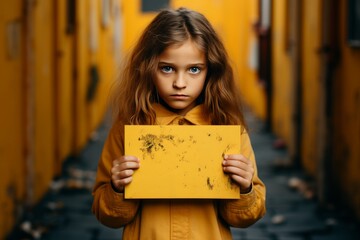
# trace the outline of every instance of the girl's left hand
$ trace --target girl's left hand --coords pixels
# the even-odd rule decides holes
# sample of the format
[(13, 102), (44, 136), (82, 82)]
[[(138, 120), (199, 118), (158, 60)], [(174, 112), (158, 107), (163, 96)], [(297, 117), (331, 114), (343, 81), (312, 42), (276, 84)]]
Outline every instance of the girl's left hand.
[(252, 186), (252, 182), (254, 174), (254, 170), (253, 163), (248, 159), (247, 158), (240, 154), (230, 154), (224, 156), (224, 160), (222, 164), (223, 166), (223, 171), (229, 175), (233, 180), (235, 182), (240, 186), (240, 192), (243, 193), (247, 193), (251, 191)]

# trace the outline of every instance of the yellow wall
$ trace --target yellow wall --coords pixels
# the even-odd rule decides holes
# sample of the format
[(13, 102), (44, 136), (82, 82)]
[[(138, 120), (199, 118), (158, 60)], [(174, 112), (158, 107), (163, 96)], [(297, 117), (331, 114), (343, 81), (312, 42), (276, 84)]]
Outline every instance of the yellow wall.
[(73, 151), (74, 125), (74, 108), (73, 104), (74, 100), (73, 92), (74, 86), (73, 86), (74, 50), (74, 36), (71, 34), (67, 34), (66, 17), (67, 15), (66, 8), (67, 10), (66, 1), (56, 1), (57, 10), (56, 13), (56, 22), (57, 26), (56, 30), (55, 49), (56, 47), (55, 60), (56, 62), (54, 78), (55, 82), (55, 119), (56, 163), (55, 172), (59, 173), (61, 169), (61, 162)]
[[(75, 140), (76, 152), (80, 149), (91, 135), (92, 131), (100, 124), (104, 116), (108, 99), (108, 92), (112, 82), (115, 78), (116, 68), (117, 63), (114, 52), (115, 44), (121, 44), (113, 42), (114, 31), (111, 29), (115, 27), (114, 22), (110, 22), (108, 26), (104, 27), (101, 22), (102, 14), (102, 8), (101, 1), (77, 1), (78, 13), (77, 17), (79, 25), (79, 30), (75, 37), (76, 39), (76, 60), (77, 78), (75, 78), (75, 131), (77, 132)], [(95, 91), (94, 98), (88, 102), (87, 98), (87, 93), (90, 82), (90, 67), (96, 67), (99, 80)], [(90, 18), (95, 17), (96, 20), (92, 24)]]
[[(93, 64), (97, 66), (98, 71), (99, 75), (99, 81), (96, 93), (94, 99), (89, 104), (89, 113), (91, 121), (90, 126), (89, 132), (96, 128), (100, 124), (102, 120), (106, 110), (106, 106), (108, 102), (108, 92), (112, 82), (116, 77), (116, 70), (119, 63), (116, 58), (115, 51), (121, 51), (121, 48), (114, 45), (122, 43), (120, 42), (114, 42), (114, 36), (115, 28), (114, 21), (109, 21), (107, 25), (102, 24), (102, 19), (101, 14), (99, 14), (98, 29), (99, 34), (98, 37), (98, 42), (99, 46), (96, 52), (92, 54)], [(101, 6), (101, 0), (97, 6), (98, 11), (101, 13), (103, 9), (103, 6)], [(109, 19), (114, 18), (110, 13)], [(117, 32), (121, 29), (116, 29)]]
[(358, 48), (350, 48), (346, 42), (346, 34), (347, 19), (346, 1), (341, 1), (339, 10), (340, 14), (340, 30), (339, 35), (341, 58), (336, 70), (333, 101), (334, 99), (334, 125), (333, 134), (334, 158), (333, 175), (338, 185), (336, 190), (345, 192), (341, 194), (343, 202), (348, 203), (360, 219), (360, 177), (359, 173), (360, 165), (360, 100), (360, 83), (359, 79), (360, 73), (360, 52)]
[[(24, 196), (24, 169), (19, 166), (24, 166), (23, 147), (24, 136), (23, 132), (24, 128), (23, 95), (23, 75), (21, 68), (23, 54), (22, 21), (21, 23), (22, 0), (15, 0), (13, 1), (0, 1), (0, 63), (2, 76), (0, 83), (0, 102), (1, 108), (0, 133), (0, 215), (0, 237), (10, 230), (15, 220), (15, 205)], [(8, 48), (11, 48), (7, 40), (8, 27), (14, 26), (13, 30), (17, 24), (20, 34), (17, 38), (13, 35), (19, 41), (19, 45), (12, 41), (18, 51), (13, 52), (12, 56), (8, 56)]]
[(256, 115), (264, 119), (266, 117), (265, 100), (266, 98), (264, 86), (260, 84), (257, 73), (257, 69), (250, 66), (250, 59), (252, 54), (253, 54), (257, 44), (256, 34), (253, 30), (253, 25), (258, 19), (258, 1), (227, 1), (226, 7), (226, 11), (223, 12), (224, 16), (226, 35), (225, 43), (227, 44), (229, 53), (236, 66), (235, 71), (237, 71), (239, 79), (239, 86), (244, 100), (251, 108)]
[[(353, 209), (359, 220), (360, 217), (360, 176), (358, 172), (360, 168), (360, 107), (360, 82), (356, 76), (360, 76), (360, 53), (358, 48), (350, 48), (346, 42), (347, 30), (347, 1), (341, 1), (340, 7), (335, 9), (339, 14), (339, 32), (336, 28), (337, 26), (330, 25), (330, 29), (339, 40), (339, 51), (341, 58), (335, 55), (338, 65), (333, 66), (333, 91), (331, 95), (333, 118), (331, 123), (332, 148), (330, 154), (332, 162), (327, 161), (327, 167), (332, 168), (329, 177), (333, 182), (325, 182), (325, 188), (328, 187), (340, 201), (343, 206), (348, 206)], [(301, 118), (302, 122), (301, 135), (301, 162), (306, 171), (317, 180), (319, 176), (321, 155), (322, 148), (319, 141), (322, 136), (320, 130), (322, 122), (324, 109), (320, 109), (322, 99), (326, 90), (323, 85), (324, 77), (322, 70), (322, 55), (319, 51), (321, 47), (322, 37), (322, 25), (324, 4), (329, 4), (322, 0), (305, 0), (300, 2), (302, 15), (301, 20), (301, 62), (300, 66), (301, 72), (302, 101)], [(285, 13), (286, 1), (273, 1), (273, 81), (274, 87), (273, 92), (273, 128), (276, 134), (282, 136), (287, 143), (291, 142), (292, 122), (291, 108), (293, 89), (293, 73), (291, 56), (285, 50), (284, 34), (286, 34)]]
[(320, 112), (319, 105), (319, 100), (322, 92), (320, 91), (322, 78), (320, 71), (321, 67), (321, 55), (317, 53), (319, 48), (321, 47), (321, 37), (322, 27), (321, 23), (322, 19), (322, 0), (306, 0), (301, 2), (303, 3), (302, 27), (302, 89), (304, 89), (302, 97), (302, 148), (301, 152), (303, 165), (311, 175), (316, 175), (318, 158), (317, 156), (319, 147), (318, 143), (319, 125), (319, 116)]
[[(322, 0), (315, 1), (309, 0), (303, 1), (299, 1), (301, 10), (295, 9), (303, 14), (300, 17), (301, 25), (300, 33), (301, 39), (293, 40), (294, 36), (288, 31), (294, 31), (294, 24), (292, 24), (293, 18), (289, 15), (287, 1), (273, 1), (273, 35), (272, 39), (273, 63), (273, 73), (272, 77), (273, 85), (273, 123), (272, 127), (274, 132), (288, 143), (290, 151), (294, 151), (292, 144), (294, 144), (296, 114), (300, 115), (302, 124), (301, 128), (300, 151), (302, 164), (309, 173), (315, 176), (316, 174), (318, 162), (318, 138), (319, 134), (318, 130), (319, 118), (319, 104), (321, 77), (320, 73), (321, 65), (321, 55), (317, 54), (317, 50), (321, 45), (321, 20)], [(301, 108), (299, 113), (297, 113), (296, 104), (297, 85), (296, 81), (300, 81), (301, 89), (300, 94)], [(296, 60), (293, 55), (297, 47), (300, 52), (300, 65), (294, 66)], [(300, 68), (300, 79), (296, 74), (296, 67)]]
[[(103, 15), (101, 0), (77, 1), (77, 28), (74, 33), (66, 33), (67, 9), (67, 1), (57, 1), (39, 0), (23, 6), (23, 1), (16, 0), (12, 1), (0, 1), (0, 68), (3, 79), (0, 83), (0, 101), (2, 112), (0, 120), (0, 190), (0, 236), (1, 240), (9, 232), (21, 215), (21, 208), (35, 204), (44, 196), (53, 178), (62, 172), (62, 164), (69, 156), (78, 154), (93, 132), (103, 120), (106, 111), (109, 87), (113, 81), (121, 49), (121, 38), (114, 40), (114, 9), (108, 9), (108, 26), (103, 25), (101, 19)], [(86, 97), (90, 80), (90, 69), (93, 65), (98, 67), (99, 81), (94, 98), (87, 102)], [(98, 43), (96, 48), (91, 49), (89, 40), (90, 28), (90, 5), (98, 16), (94, 20), (95, 35)], [(112, 2), (114, 6), (120, 4), (121, 0)]]
[(74, 78), (74, 93), (75, 121), (74, 125), (76, 134), (75, 135), (75, 148), (77, 153), (85, 143), (89, 134), (88, 131), (89, 127), (86, 97), (88, 78), (89, 74), (88, 69), (90, 59), (89, 52), (89, 1), (77, 1), (77, 12), (76, 17), (78, 26), (78, 30), (75, 34), (75, 64), (76, 74)]
[[(83, 17), (84, 23), (87, 27), (87, 36), (83, 40), (88, 44), (84, 44), (85, 49), (87, 49), (87, 52), (83, 52), (79, 59), (84, 59), (88, 58), (90, 60), (88, 62), (82, 61), (84, 73), (80, 74), (84, 77), (84, 86), (86, 90), (85, 95), (85, 101), (83, 106), (86, 106), (87, 118), (86, 117), (87, 125), (86, 133), (90, 133), (99, 123), (99, 118), (96, 116), (101, 116), (99, 106), (99, 96), (97, 93), (101, 85), (101, 73), (99, 65), (102, 63), (97, 61), (101, 53), (103, 44), (101, 39), (104, 39), (105, 34), (100, 35), (101, 31), (101, 1), (96, 1), (92, 0), (81, 4), (86, 4), (86, 7), (83, 5), (86, 10), (86, 13)], [(92, 100), (86, 100), (87, 93), (89, 86), (91, 83), (91, 79), (90, 68), (93, 67), (96, 69), (99, 80), (97, 84), (96, 91)], [(96, 19), (92, 23), (91, 18)], [(91, 38), (94, 42), (92, 43)], [(84, 28), (84, 32), (86, 31)]]
[(54, 172), (54, 118), (55, 114), (54, 107), (54, 85), (53, 81), (54, 73), (54, 60), (53, 56), (54, 42), (54, 36), (53, 32), (54, 24), (54, 18), (52, 12), (53, 6), (52, 1), (43, 0), (38, 2), (33, 9), (33, 39), (34, 43), (33, 48), (34, 73), (33, 77), (34, 89), (34, 156), (34, 187), (33, 192), (34, 202), (37, 202), (42, 196), (44, 192), (48, 189), (49, 183), (52, 179)]
[(273, 89), (273, 97), (272, 101), (273, 107), (273, 116), (272, 120), (273, 124), (273, 131), (279, 136), (289, 143), (291, 140), (291, 130), (292, 122), (291, 122), (294, 105), (294, 98), (293, 100), (295, 80), (292, 76), (294, 71), (291, 64), (290, 54), (287, 48), (287, 43), (286, 20), (286, 7), (285, 0), (273, 1), (272, 43), (273, 59), (272, 57), (273, 65), (272, 75)]
[(156, 14), (154, 13), (141, 14), (141, 6), (139, 0), (134, 0), (132, 1), (122, 1), (123, 24), (124, 28), (123, 33), (124, 38), (123, 43), (123, 51), (126, 55), (129, 51), (135, 44), (142, 31), (153, 18)]

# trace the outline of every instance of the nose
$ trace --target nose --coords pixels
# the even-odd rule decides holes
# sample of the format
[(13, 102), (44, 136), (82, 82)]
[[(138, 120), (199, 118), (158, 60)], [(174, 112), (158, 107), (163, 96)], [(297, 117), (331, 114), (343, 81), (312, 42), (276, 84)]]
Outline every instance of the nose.
[(186, 87), (186, 82), (184, 74), (180, 73), (179, 72), (176, 76), (176, 78), (175, 78), (173, 83), (173, 87), (178, 89), (182, 89)]

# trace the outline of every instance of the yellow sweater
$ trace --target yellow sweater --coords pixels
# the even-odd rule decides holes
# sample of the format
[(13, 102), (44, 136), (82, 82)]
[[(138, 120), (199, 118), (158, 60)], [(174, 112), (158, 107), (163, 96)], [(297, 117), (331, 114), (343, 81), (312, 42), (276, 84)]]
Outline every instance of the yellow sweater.
[[(220, 239), (225, 240), (232, 239), (229, 227), (246, 227), (256, 222), (265, 214), (265, 187), (263, 183), (258, 177), (254, 155), (248, 134), (244, 131), (241, 136), (242, 150), (241, 154), (253, 161), (255, 168), (252, 191), (246, 194), (242, 194), (239, 200), (186, 199), (136, 200), (125, 200), (123, 194), (115, 192), (112, 187), (110, 171), (113, 160), (123, 155), (123, 127), (118, 124), (114, 124), (105, 143), (98, 167), (96, 183), (93, 192), (94, 199), (92, 209), (98, 220), (103, 224), (109, 227), (116, 228), (124, 227), (123, 236), (124, 240), (148, 239), (161, 240), (190, 239), (199, 240)], [(161, 125), (178, 124), (185, 124), (206, 125), (210, 124), (205, 116), (202, 104), (188, 112), (186, 116), (180, 116), (168, 111), (159, 104), (155, 104), (157, 119), (157, 124)]]

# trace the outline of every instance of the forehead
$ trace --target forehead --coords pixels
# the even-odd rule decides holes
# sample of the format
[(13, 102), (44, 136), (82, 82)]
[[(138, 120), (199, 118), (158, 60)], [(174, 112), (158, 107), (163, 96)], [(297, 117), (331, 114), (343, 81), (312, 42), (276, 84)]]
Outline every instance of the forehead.
[(206, 62), (204, 50), (203, 52), (195, 42), (191, 40), (188, 40), (184, 42), (185, 43), (171, 45), (168, 47), (160, 54), (159, 59), (160, 62), (177, 63), (202, 63), (204, 64)]

